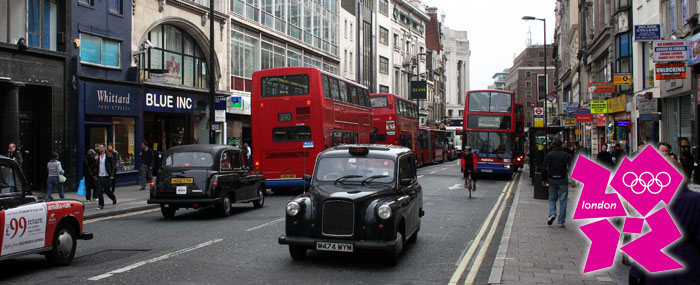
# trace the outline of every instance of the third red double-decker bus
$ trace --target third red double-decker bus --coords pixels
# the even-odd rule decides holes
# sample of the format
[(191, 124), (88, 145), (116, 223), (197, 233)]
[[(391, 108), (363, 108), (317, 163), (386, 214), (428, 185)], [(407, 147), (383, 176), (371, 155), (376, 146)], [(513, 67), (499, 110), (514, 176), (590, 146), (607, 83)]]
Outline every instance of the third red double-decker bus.
[(330, 147), (341, 144), (369, 143), (369, 136), (372, 130), (371, 121), (371, 103), (368, 90), (363, 86), (315, 68), (299, 67), (284, 67), (253, 72), (253, 85), (251, 119), (253, 144), (252, 148), (255, 167), (265, 176), (268, 188), (280, 188), (301, 187), (305, 185), (303, 174), (312, 174), (317, 154)]
[(447, 158), (446, 144), (447, 144), (446, 130), (433, 129), (426, 127), (420, 127), (420, 132), (416, 154), (419, 166), (421, 165), (436, 163), (443, 163)]
[(523, 103), (515, 103), (515, 132), (513, 150), (513, 161), (514, 173), (524, 166), (525, 154), (525, 139), (526, 137), (524, 129), (524, 122)]
[(415, 152), (417, 149), (417, 143), (419, 135), (419, 125), (417, 104), (406, 99), (397, 96), (393, 94), (370, 94), (371, 104), (372, 108), (373, 132), (370, 138), (372, 143), (383, 144), (399, 145), (407, 147)]
[(511, 91), (493, 90), (476, 90), (467, 92), (464, 115), (464, 134), (463, 147), (470, 147), (477, 156), (477, 174), (487, 173), (513, 175), (513, 148), (515, 133), (515, 120), (514, 95)]

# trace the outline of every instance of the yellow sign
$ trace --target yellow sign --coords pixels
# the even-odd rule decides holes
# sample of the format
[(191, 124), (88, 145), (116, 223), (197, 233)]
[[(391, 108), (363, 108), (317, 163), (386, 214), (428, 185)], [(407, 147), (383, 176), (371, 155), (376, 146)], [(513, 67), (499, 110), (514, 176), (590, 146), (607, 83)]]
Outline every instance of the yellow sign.
[(193, 183), (193, 178), (171, 178), (171, 184), (189, 184)]
[(616, 97), (608, 99), (607, 100), (607, 112), (609, 113), (624, 112), (626, 109), (626, 95), (621, 95)]
[(534, 126), (537, 127), (544, 127), (544, 120), (540, 119), (538, 120), (537, 118), (534, 123), (535, 123)]
[(572, 126), (576, 124), (576, 119), (574, 118), (569, 118), (565, 119), (565, 125), (568, 126)]
[(580, 135), (581, 134), (581, 130), (580, 129), (576, 129), (575, 131), (575, 135)]
[(614, 85), (631, 85), (632, 83), (632, 75), (630, 74), (618, 74), (614, 76)]
[(592, 100), (591, 102), (590, 100), (590, 105), (591, 113), (594, 114), (603, 114), (608, 113), (608, 105), (607, 107), (608, 102), (605, 100)]

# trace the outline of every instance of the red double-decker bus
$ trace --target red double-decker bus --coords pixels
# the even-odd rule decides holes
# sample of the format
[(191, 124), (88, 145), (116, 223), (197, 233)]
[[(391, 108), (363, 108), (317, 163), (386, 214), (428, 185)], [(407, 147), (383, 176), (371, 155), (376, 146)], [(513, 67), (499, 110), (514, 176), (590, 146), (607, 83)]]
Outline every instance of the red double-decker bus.
[(253, 144), (252, 148), (254, 165), (265, 177), (268, 188), (291, 188), (302, 187), (306, 185), (303, 179), (303, 174), (312, 174), (317, 154), (330, 147), (341, 144), (369, 143), (369, 137), (372, 130), (371, 119), (371, 103), (368, 90), (363, 86), (315, 68), (299, 67), (284, 67), (253, 72), (253, 85), (251, 119)]
[(471, 147), (473, 152), (477, 155), (477, 174), (494, 174), (513, 175), (513, 147), (515, 139), (515, 105), (513, 92), (500, 90), (476, 90), (467, 92), (464, 113), (464, 134), (463, 147)]
[(524, 166), (525, 154), (525, 141), (526, 137), (524, 129), (524, 118), (523, 107), (524, 107), (522, 103), (515, 103), (515, 132), (513, 150), (513, 161), (514, 173)]
[(426, 127), (420, 127), (418, 143), (416, 154), (417, 156), (418, 164), (422, 166), (426, 164), (443, 163), (447, 158), (447, 134), (445, 130), (433, 129)]
[(419, 128), (418, 109), (417, 104), (406, 99), (397, 96), (393, 94), (370, 94), (372, 110), (373, 133), (370, 137), (371, 143), (384, 144), (399, 145), (407, 147), (415, 152), (417, 149), (417, 143), (419, 135)]

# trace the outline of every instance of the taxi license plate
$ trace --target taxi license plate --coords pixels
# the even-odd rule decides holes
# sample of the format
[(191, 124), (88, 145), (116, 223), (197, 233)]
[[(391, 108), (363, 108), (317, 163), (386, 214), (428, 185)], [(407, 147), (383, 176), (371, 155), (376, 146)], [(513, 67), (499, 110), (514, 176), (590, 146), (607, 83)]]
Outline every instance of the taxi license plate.
[(345, 252), (349, 252), (352, 253), (353, 251), (353, 244), (343, 243), (318, 242), (316, 244), (316, 250), (323, 251)]
[(491, 169), (482, 169), (481, 172), (491, 173), (494, 171)]
[(294, 174), (282, 174), (281, 177), (282, 179), (289, 178), (296, 178), (296, 175)]
[(189, 184), (193, 183), (193, 178), (171, 178), (171, 184)]
[(176, 194), (179, 195), (186, 195), (187, 193), (187, 186), (177, 186), (176, 189)]

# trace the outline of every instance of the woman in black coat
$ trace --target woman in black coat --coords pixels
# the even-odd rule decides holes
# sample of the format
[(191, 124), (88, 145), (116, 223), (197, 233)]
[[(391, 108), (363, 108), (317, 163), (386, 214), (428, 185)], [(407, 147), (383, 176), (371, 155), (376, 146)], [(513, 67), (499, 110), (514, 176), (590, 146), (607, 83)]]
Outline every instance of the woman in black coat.
[(91, 201), (93, 199), (92, 195), (94, 190), (96, 189), (97, 171), (98, 171), (97, 166), (96, 160), (97, 154), (95, 150), (89, 149), (84, 159), (83, 170), (84, 177), (85, 181), (86, 193), (85, 197), (87, 201)]

